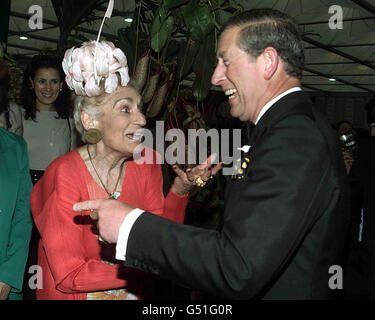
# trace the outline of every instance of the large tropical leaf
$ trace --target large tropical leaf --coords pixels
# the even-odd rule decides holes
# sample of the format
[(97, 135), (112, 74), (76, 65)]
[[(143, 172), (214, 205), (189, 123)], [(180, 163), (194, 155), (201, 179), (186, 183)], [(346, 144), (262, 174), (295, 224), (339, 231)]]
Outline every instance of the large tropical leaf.
[(202, 5), (196, 1), (191, 1), (186, 5), (182, 11), (184, 16), (185, 22), (190, 32), (192, 37), (197, 40), (203, 42), (208, 34), (214, 29), (214, 20), (210, 8), (206, 5)]
[(130, 28), (122, 28), (118, 30), (118, 42), (117, 40), (116, 46), (120, 48), (125, 54), (127, 58), (127, 62), (129, 67), (129, 70), (133, 70), (134, 64), (136, 59), (134, 49), (137, 44), (135, 32)]
[(200, 48), (196, 58), (193, 66), (193, 70), (196, 76), (193, 86), (193, 93), (197, 101), (202, 101), (207, 95), (211, 86), (210, 79), (215, 66), (216, 59), (215, 58), (215, 32), (211, 32), (211, 33), (206, 39), (206, 40)]
[(190, 0), (165, 0), (164, 3), (165, 8), (167, 11), (177, 7), (188, 2)]
[(216, 7), (220, 7), (224, 4), (226, 0), (213, 0), (213, 3), (217, 4), (216, 5)]
[(155, 52), (159, 52), (164, 46), (173, 26), (173, 16), (168, 16), (164, 7), (162, 6), (157, 13), (154, 18), (151, 28), (150, 32), (151, 40), (151, 47)]
[(190, 38), (190, 39), (182, 44), (179, 52), (177, 64), (177, 75), (178, 79), (181, 79), (190, 72), (191, 69), (194, 62), (200, 46), (200, 43)]

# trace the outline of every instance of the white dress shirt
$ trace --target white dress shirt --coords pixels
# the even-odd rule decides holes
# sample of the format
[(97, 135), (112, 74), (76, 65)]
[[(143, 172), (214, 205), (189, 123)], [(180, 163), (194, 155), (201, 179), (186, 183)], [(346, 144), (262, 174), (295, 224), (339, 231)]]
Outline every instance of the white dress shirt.
[[(116, 250), (116, 259), (126, 261), (126, 252), (128, 240), (131, 229), (135, 222), (138, 218), (144, 211), (140, 209), (136, 208), (129, 213), (125, 218), (119, 230), (119, 233), (117, 241)], [(280, 99), (288, 94), (293, 93), (291, 92), (301, 91), (301, 87), (293, 87), (282, 93), (264, 105), (259, 114), (255, 122), (255, 126), (259, 121), (260, 119), (270, 107)]]
[(293, 87), (282, 93), (268, 102), (261, 110), (255, 122), (254, 121), (255, 126), (259, 121), (260, 119), (270, 107), (283, 97), (293, 92), (299, 91), (303, 90), (299, 87)]

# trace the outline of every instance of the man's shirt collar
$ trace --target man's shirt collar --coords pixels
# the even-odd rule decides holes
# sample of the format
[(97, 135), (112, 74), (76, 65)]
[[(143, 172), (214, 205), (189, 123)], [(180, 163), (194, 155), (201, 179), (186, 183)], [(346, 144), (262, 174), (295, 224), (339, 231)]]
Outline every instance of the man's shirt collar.
[(302, 90), (301, 87), (294, 87), (285, 91), (279, 95), (268, 102), (261, 110), (254, 124), (256, 125), (259, 121), (260, 119), (270, 107), (283, 97), (293, 92), (300, 91)]

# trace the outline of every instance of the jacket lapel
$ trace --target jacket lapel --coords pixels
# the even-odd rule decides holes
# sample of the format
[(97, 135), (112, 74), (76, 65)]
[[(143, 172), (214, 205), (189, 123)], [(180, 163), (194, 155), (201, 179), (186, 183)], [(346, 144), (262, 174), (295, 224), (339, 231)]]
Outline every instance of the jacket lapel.
[(251, 162), (252, 156), (256, 147), (260, 142), (265, 133), (278, 122), (288, 116), (296, 114), (302, 114), (314, 119), (312, 111), (312, 103), (308, 95), (300, 91), (297, 91), (284, 96), (268, 109), (255, 126), (251, 123), (247, 123), (242, 129), (243, 130), (242, 137), (246, 142), (241, 145), (248, 145), (251, 147), (247, 150), (242, 150), (240, 159), (236, 159), (234, 166), (235, 174), (232, 175), (232, 180), (239, 180), (246, 177), (247, 170)]

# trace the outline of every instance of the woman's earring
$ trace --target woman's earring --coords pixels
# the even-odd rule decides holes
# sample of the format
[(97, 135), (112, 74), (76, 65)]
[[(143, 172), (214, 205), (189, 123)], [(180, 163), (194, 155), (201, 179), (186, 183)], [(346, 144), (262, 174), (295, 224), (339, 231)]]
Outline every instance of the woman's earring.
[(87, 143), (88, 142), (90, 144), (95, 144), (99, 142), (102, 138), (102, 134), (100, 130), (96, 128), (90, 128), (85, 132), (85, 136), (84, 137)]

